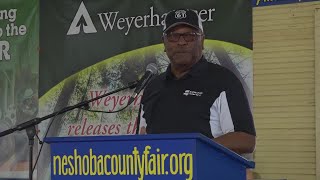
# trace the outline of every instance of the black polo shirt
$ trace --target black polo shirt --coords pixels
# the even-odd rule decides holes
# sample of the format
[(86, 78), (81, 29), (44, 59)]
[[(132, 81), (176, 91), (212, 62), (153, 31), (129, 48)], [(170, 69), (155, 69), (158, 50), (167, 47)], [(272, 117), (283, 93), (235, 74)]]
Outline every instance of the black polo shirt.
[(180, 79), (175, 79), (171, 71), (170, 66), (168, 66), (167, 71), (154, 78), (148, 85), (144, 91), (141, 103), (140, 116), (140, 126), (146, 126), (148, 134), (169, 133), (189, 133), (196, 132), (201, 133), (211, 138), (220, 136), (229, 132), (240, 131), (255, 135), (255, 130), (252, 116), (246, 96), (241, 83), (233, 73), (227, 69), (221, 66), (207, 62), (203, 57), (199, 62), (197, 62), (187, 74)]

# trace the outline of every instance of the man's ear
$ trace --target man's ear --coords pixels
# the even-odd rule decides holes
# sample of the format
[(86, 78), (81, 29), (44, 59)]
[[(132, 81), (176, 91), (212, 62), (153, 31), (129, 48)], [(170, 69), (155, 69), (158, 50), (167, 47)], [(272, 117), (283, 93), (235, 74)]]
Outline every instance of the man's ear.
[[(163, 44), (164, 42), (164, 36), (161, 37)], [(164, 52), (166, 52), (166, 48), (164, 46)]]
[(202, 50), (204, 50), (204, 42), (205, 36), (203, 34), (202, 41)]

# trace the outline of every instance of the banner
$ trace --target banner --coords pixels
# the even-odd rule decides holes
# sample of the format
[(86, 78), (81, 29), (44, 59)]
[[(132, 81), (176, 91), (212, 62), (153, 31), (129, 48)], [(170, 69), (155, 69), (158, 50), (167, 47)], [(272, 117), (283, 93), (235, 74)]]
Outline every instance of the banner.
[(276, 5), (286, 4), (297, 3), (309, 2), (314, 1), (318, 1), (316, 0), (252, 0), (252, 6), (255, 7), (265, 6)]
[[(4, 131), (33, 118), (38, 114), (38, 67), (39, 57), (38, 53), (39, 47), (39, 21), (38, 16), (39, 4), (38, 0), (17, 0), (13, 2), (12, 0), (1, 0), (0, 3), (0, 100), (0, 132)], [(25, 131), (16, 132), (0, 138), (0, 178), (24, 178), (28, 177), (28, 139)]]
[[(252, 10), (250, 1), (217, 0), (187, 1), (178, 0), (174, 1), (164, 0), (160, 1), (102, 0), (77, 0), (73, 1), (69, 0), (60, 1), (48, 0), (40, 2), (40, 42), (41, 46), (40, 57), (40, 84), (39, 91), (40, 95), (39, 118), (54, 112), (59, 112), (62, 108), (84, 101), (126, 86), (132, 82), (139, 79), (144, 74), (147, 64), (156, 63), (162, 73), (170, 62), (164, 51), (162, 40), (162, 24), (167, 12), (179, 8), (188, 8), (196, 10), (203, 22), (205, 37), (205, 48), (203, 52), (208, 61), (220, 64), (232, 70), (241, 81), (251, 104), (252, 93)], [(141, 94), (128, 108), (116, 113), (111, 113), (125, 107), (133, 91), (128, 89), (92, 102), (89, 106), (77, 109), (57, 116), (40, 124), (40, 134), (42, 138), (49, 127), (48, 136), (103, 136), (129, 134), (135, 134), (137, 126), (136, 121), (141, 98)], [(49, 169), (48, 148), (44, 147), (40, 169)], [(41, 179), (48, 176), (46, 170), (39, 170)], [(91, 112), (86, 109), (97, 111), (101, 112)]]

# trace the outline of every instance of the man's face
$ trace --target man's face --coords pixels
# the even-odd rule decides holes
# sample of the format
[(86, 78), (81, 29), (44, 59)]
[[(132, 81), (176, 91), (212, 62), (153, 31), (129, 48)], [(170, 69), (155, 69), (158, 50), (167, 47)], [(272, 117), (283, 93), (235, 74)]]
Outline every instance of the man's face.
[(204, 37), (202, 33), (196, 29), (187, 25), (179, 25), (177, 26), (172, 28), (167, 31), (163, 38), (166, 53), (170, 60), (172, 65), (177, 66), (191, 66), (194, 64), (201, 58), (202, 54), (203, 47)]

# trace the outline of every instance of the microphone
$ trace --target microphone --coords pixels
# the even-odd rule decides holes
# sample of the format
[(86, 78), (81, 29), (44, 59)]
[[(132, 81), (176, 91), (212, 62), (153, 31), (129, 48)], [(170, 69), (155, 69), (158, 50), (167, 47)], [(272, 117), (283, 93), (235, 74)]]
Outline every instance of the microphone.
[(128, 105), (130, 105), (135, 99), (141, 91), (143, 89), (144, 89), (149, 82), (152, 77), (157, 74), (158, 74), (158, 68), (156, 64), (155, 63), (151, 63), (147, 65), (145, 74), (143, 76), (138, 82), (133, 94), (130, 98), (128, 102)]

